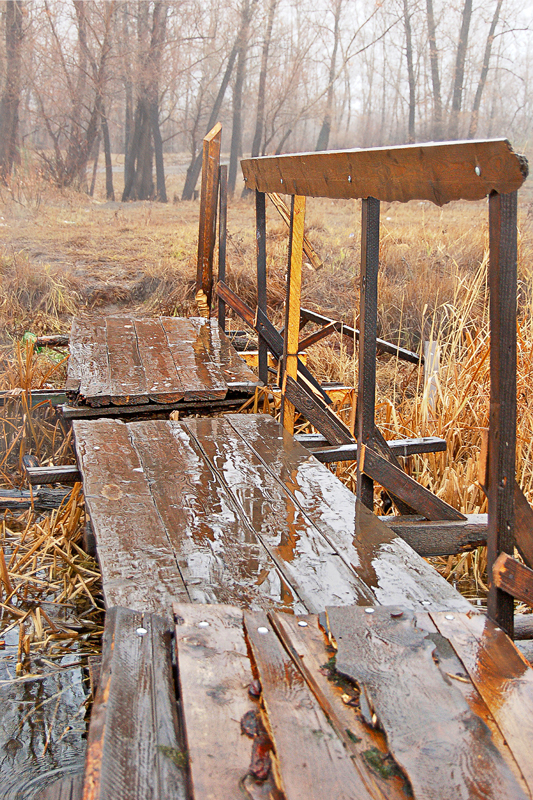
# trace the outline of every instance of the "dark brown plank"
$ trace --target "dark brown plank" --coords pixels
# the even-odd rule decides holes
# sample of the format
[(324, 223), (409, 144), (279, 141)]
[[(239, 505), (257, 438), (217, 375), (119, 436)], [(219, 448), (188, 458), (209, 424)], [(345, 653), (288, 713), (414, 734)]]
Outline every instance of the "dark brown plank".
[(462, 662), (468, 674), (493, 715), (521, 771), (531, 794), (533, 795), (533, 760), (531, 756), (531, 743), (533, 735), (533, 670), (503, 631), (484, 615), (436, 614), (432, 612), (431, 616), (441, 634), (447, 638)]
[(204, 412), (209, 413), (217, 411), (237, 410), (248, 397), (250, 393), (244, 392), (236, 392), (234, 396), (226, 399), (208, 400), (195, 400), (184, 402), (160, 404), (150, 403), (139, 406), (107, 406), (103, 408), (94, 408), (84, 405), (75, 406), (64, 405), (60, 408), (64, 419), (82, 419), (97, 418), (102, 416), (111, 417), (135, 418), (141, 415), (160, 415), (167, 417), (171, 410), (187, 411), (200, 414)]
[[(336, 553), (330, 543), (295, 502), (290, 492), (283, 487), (264, 462), (231, 425), (231, 419), (221, 417), (187, 420), (183, 424), (194, 436), (219, 479), (231, 494), (247, 521), (272, 558), (286, 582), (308, 611), (318, 613), (326, 606), (328, 597), (337, 597), (336, 601), (349, 603), (368, 602), (372, 596), (366, 587)], [(273, 447), (283, 447), (279, 432), (280, 427), (275, 425)]]
[[(312, 450), (314, 456), (322, 463), (329, 463), (342, 460), (355, 461), (357, 456), (357, 443), (334, 446), (327, 446), (327, 439), (320, 434), (297, 434), (295, 438), (307, 448)], [(406, 457), (414, 454), (436, 452), (445, 452), (447, 448), (446, 441), (437, 437), (422, 437), (399, 440), (387, 440), (387, 445), (393, 454), (399, 457)]]
[(496, 586), (510, 595), (514, 598), (533, 607), (533, 570), (506, 553), (501, 553), (494, 563), (493, 568), (493, 579)]
[(488, 728), (471, 710), (452, 680), (446, 680), (432, 658), (434, 646), (426, 634), (416, 627), (413, 613), (392, 608), (376, 608), (370, 615), (360, 608), (327, 608), (329, 626), (337, 645), (336, 669), (357, 682), (367, 701), (370, 715), (384, 729), (391, 752), (409, 777), (415, 798), (426, 800), (454, 800), (458, 797), (508, 800), (527, 797), (493, 742)]
[(515, 515), (515, 544), (526, 564), (533, 569), (533, 510), (518, 484), (515, 483), (514, 497)]
[[(255, 197), (256, 219), (256, 244), (257, 250), (256, 255), (257, 277), (257, 306), (267, 315), (267, 265), (266, 242), (266, 197), (264, 193), (256, 192)], [(258, 365), (259, 375), (264, 385), (268, 384), (268, 362), (267, 345), (263, 337), (259, 337), (258, 348)]]
[(253, 678), (243, 631), (242, 611), (230, 606), (218, 605), (201, 606), (186, 604), (173, 606), (176, 617), (176, 638), (181, 702), (186, 731), (192, 788), (195, 800), (234, 800), (246, 794), (242, 786), (249, 769), (252, 745), (250, 738), (241, 734), (241, 720), (247, 712), (253, 712), (258, 708), (246, 690)]
[(37, 510), (57, 509), (66, 499), (70, 494), (71, 490), (59, 489), (50, 489), (40, 488), (35, 490), (0, 489), (0, 510), (24, 510), (28, 508), (33, 507)]
[(148, 481), (139, 458), (130, 440), (126, 424), (108, 418), (91, 421), (76, 420), (73, 425), (78, 463), (83, 476), (84, 492), (97, 543), (106, 606), (121, 605), (141, 611), (155, 611), (163, 615), (169, 611), (172, 600), (188, 598), (166, 530), (155, 509)]
[(79, 470), (76, 465), (61, 465), (63, 466), (47, 467), (31, 466), (25, 467), (25, 472), (30, 485), (35, 485), (59, 483), (64, 483), (71, 484), (81, 481), (81, 476)]
[(210, 361), (209, 350), (210, 324), (208, 320), (203, 320), (199, 326), (195, 325), (193, 320), (166, 317), (161, 319), (161, 323), (166, 335), (169, 348), (181, 381), (185, 400), (190, 401), (200, 399), (206, 400), (224, 398), (227, 392), (227, 386), (221, 374), (219, 366)]
[(270, 612), (269, 618), (276, 633), (304, 678), (343, 744), (352, 757), (354, 765), (371, 797), (383, 800), (404, 800), (412, 796), (406, 792), (403, 776), (391, 774), (388, 778), (371, 769), (364, 753), (379, 751), (384, 759), (389, 755), (385, 736), (382, 732), (364, 723), (357, 704), (347, 698), (345, 682), (337, 680), (332, 661), (332, 647), (326, 647), (326, 637), (318, 626), (318, 617), (311, 615), (300, 617)]
[(322, 433), (330, 444), (337, 445), (352, 443), (353, 438), (348, 428), (320, 398), (310, 390), (304, 387), (301, 383), (297, 383), (290, 375), (286, 373), (283, 380), (283, 390), (286, 397), (300, 413)]
[(274, 156), (243, 160), (241, 164), (247, 188), (253, 190), (335, 198), (365, 198), (371, 196), (384, 201), (428, 200), (440, 206), (454, 200), (480, 200), (492, 191), (511, 192), (519, 188), (527, 176), (527, 161), (513, 152), (508, 141), (504, 139), (496, 140), (421, 144), (392, 147)]
[(302, 352), (309, 347), (336, 331), (335, 323), (332, 322), (325, 325), (322, 328), (299, 341), (298, 348), (298, 352)]
[(470, 604), (428, 564), (415, 553), (403, 540), (388, 529), (379, 519), (365, 508), (356, 520), (355, 496), (323, 465), (316, 461), (309, 452), (285, 432), (273, 418), (265, 415), (233, 414), (225, 419), (237, 430), (284, 488), (289, 491), (295, 503), (324, 535), (331, 547), (371, 590), (376, 602), (384, 604), (401, 604), (416, 608), (456, 609), (466, 611), (471, 608)]
[(514, 616), (514, 640), (522, 640), (533, 639), (533, 614), (519, 614)]
[[(228, 165), (219, 165), (219, 229), (218, 244), (219, 248), (218, 255), (218, 281), (226, 281), (226, 260), (227, 238), (227, 197)], [(220, 328), (224, 333), (226, 326), (226, 310), (224, 301), (218, 298), (218, 312), (217, 317)]]
[(50, 335), (43, 335), (36, 338), (34, 343), (34, 347), (60, 347), (60, 348), (69, 346), (69, 335), (63, 334), (54, 334)]
[(218, 122), (203, 139), (203, 151), (199, 227), (196, 290), (203, 292), (209, 308), (211, 304), (211, 298), (213, 275), (213, 259), (216, 235), (216, 221), (221, 140), (222, 125)]
[(489, 197), (489, 260), (488, 279), (490, 295), (490, 326), (491, 336), (490, 359), (490, 398), (488, 460), (488, 506), (489, 526), (487, 550), (487, 564), (489, 580), (488, 613), (512, 638), (513, 612), (513, 599), (492, 583), (492, 568), (501, 551), (514, 555), (514, 502), (516, 439), (516, 371), (517, 279), (517, 194), (493, 194)]
[(169, 349), (166, 335), (159, 319), (135, 319), (134, 323), (140, 357), (145, 376), (146, 390), (151, 400), (161, 403), (172, 402), (177, 402), (183, 398), (184, 392), (182, 382)]
[(221, 375), (230, 391), (254, 391), (256, 386), (263, 385), (255, 374), (238, 354), (226, 335), (217, 324), (215, 319), (211, 319), (209, 328), (206, 333), (208, 334), (208, 352), (210, 360), (220, 369)]
[(268, 729), (275, 748), (276, 769), (286, 800), (322, 800), (326, 797), (347, 800), (367, 800), (371, 797), (342, 742), (336, 735), (321, 707), (307, 685), (302, 675), (283, 647), (266, 615), (259, 613), (245, 613), (245, 627), (262, 689), (261, 696), (268, 720)]
[(179, 741), (175, 691), (172, 668), (171, 638), (172, 630), (170, 622), (151, 614), (143, 614), (123, 608), (114, 608), (107, 611), (102, 652), (103, 656), (99, 682), (93, 706), (88, 740), (83, 800), (114, 800), (118, 798), (139, 799), (186, 798), (185, 752)]
[[(148, 402), (146, 378), (138, 347), (134, 319), (129, 317), (106, 317), (106, 332), (108, 356), (110, 371), (110, 385), (111, 403), (118, 405), (135, 405)], [(92, 390), (86, 395), (88, 404), (93, 404), (92, 400), (94, 396)]]
[(467, 515), (466, 521), (462, 522), (437, 521), (433, 522), (405, 516), (385, 517), (380, 518), (387, 526), (406, 541), (417, 553), (425, 558), (439, 556), (458, 554), (486, 544), (487, 538), (487, 514), (481, 515)]
[(370, 447), (363, 447), (361, 454), (361, 469), (364, 473), (369, 475), (384, 488), (392, 492), (404, 501), (408, 503), (410, 507), (430, 520), (465, 521), (465, 516), (443, 501), (400, 469), (389, 462)]
[(90, 393), (94, 403), (105, 405), (109, 403), (110, 389), (110, 371), (107, 351), (105, 318), (99, 317), (76, 317), (72, 322), (69, 347), (70, 353), (67, 371), (66, 391), (70, 394), (80, 394), (83, 399)]
[(191, 601), (198, 603), (230, 603), (245, 608), (283, 608), (290, 611), (303, 608), (284, 580), (252, 527), (242, 515), (232, 497), (208, 463), (195, 439), (183, 425), (176, 422), (152, 421), (132, 423), (128, 426), (136, 450), (140, 457), (157, 512), (165, 526)]

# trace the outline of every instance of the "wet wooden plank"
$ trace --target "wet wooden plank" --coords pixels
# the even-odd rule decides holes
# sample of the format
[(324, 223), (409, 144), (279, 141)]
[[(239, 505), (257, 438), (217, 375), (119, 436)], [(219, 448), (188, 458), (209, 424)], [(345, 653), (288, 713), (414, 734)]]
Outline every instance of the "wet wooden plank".
[(505, 553), (501, 553), (493, 565), (493, 579), (496, 586), (500, 589), (506, 592), (514, 598), (533, 607), (533, 570), (526, 566), (521, 562)]
[(175, 686), (173, 679), (171, 645), (172, 626), (170, 622), (152, 614), (144, 614), (123, 608), (111, 608), (106, 614), (101, 671), (92, 711), (88, 737), (83, 800), (115, 800), (121, 798), (144, 800), (182, 799), (186, 798), (185, 754), (179, 741)]
[(290, 436), (270, 416), (237, 414), (227, 416), (228, 422), (242, 435), (275, 477), (291, 494), (296, 505), (311, 519), (342, 558), (371, 590), (376, 602), (384, 604), (402, 604), (408, 607), (469, 610), (471, 605), (429, 565), (412, 550), (409, 545), (391, 531), (374, 514), (364, 509), (356, 521), (355, 506), (356, 497), (331, 472)]
[(482, 513), (477, 515), (467, 515), (466, 520), (454, 522), (444, 521), (432, 522), (404, 516), (386, 517), (380, 518), (387, 526), (406, 541), (417, 553), (425, 558), (458, 554), (486, 544), (487, 538), (487, 515)]
[(177, 402), (183, 398), (185, 392), (178, 372), (168, 347), (166, 335), (159, 319), (135, 319), (134, 324), (140, 357), (145, 376), (146, 390), (151, 400), (161, 403), (172, 402)]
[(149, 483), (155, 507), (165, 527), (191, 600), (198, 603), (230, 603), (245, 608), (283, 608), (289, 611), (302, 608), (297, 596), (293, 594), (250, 524), (241, 514), (238, 507), (205, 458), (195, 439), (182, 424), (168, 421), (133, 422), (128, 427), (136, 450), (140, 457), (145, 476)]
[(421, 144), (316, 153), (306, 153), (245, 159), (241, 163), (247, 188), (253, 190), (335, 198), (365, 198), (371, 196), (386, 202), (417, 200), (428, 200), (440, 206), (454, 200), (479, 200), (487, 196), (491, 191), (512, 192), (520, 187), (528, 174), (527, 161), (513, 152), (508, 141), (503, 138), (484, 141), (471, 141)]
[[(322, 463), (329, 463), (342, 460), (355, 461), (357, 457), (357, 442), (329, 447), (326, 438), (320, 434), (297, 434), (295, 438), (306, 447), (312, 450), (314, 456)], [(445, 452), (447, 448), (446, 441), (438, 437), (421, 437), (398, 440), (387, 440), (387, 445), (396, 456), (405, 457), (418, 453)]]
[(246, 794), (243, 787), (249, 769), (252, 745), (249, 738), (241, 734), (241, 719), (249, 712), (254, 712), (257, 706), (246, 690), (253, 678), (243, 631), (242, 611), (230, 606), (218, 605), (205, 606), (175, 604), (174, 609), (176, 620), (175, 630), (181, 701), (187, 739), (191, 781), (195, 800), (234, 800)]
[(161, 319), (162, 326), (166, 334), (168, 345), (183, 387), (185, 401), (198, 400), (219, 399), (224, 398), (227, 392), (227, 386), (220, 372), (220, 368), (210, 360), (209, 351), (209, 336), (210, 328), (208, 320), (203, 320), (199, 325), (195, 325), (193, 320), (166, 317)]
[(211, 362), (219, 367), (222, 377), (230, 391), (246, 391), (253, 392), (256, 386), (262, 385), (262, 383), (233, 347), (227, 335), (219, 327), (216, 321), (213, 317), (210, 321), (208, 354)]
[(105, 319), (100, 317), (75, 317), (72, 323), (69, 348), (70, 354), (67, 369), (66, 393), (79, 394), (85, 398), (90, 391), (93, 403), (108, 404), (110, 400), (110, 371), (107, 352)]
[(484, 615), (430, 614), (442, 635), (447, 638), (463, 664), (468, 674), (493, 715), (521, 770), (530, 792), (533, 797), (533, 760), (531, 756), (531, 743), (533, 735), (533, 670), (503, 631)]
[(261, 696), (266, 713), (267, 729), (271, 736), (275, 749), (276, 773), (286, 800), (322, 800), (326, 797), (348, 800), (367, 800), (371, 797), (343, 744), (335, 733), (322, 709), (307, 685), (302, 675), (279, 641), (267, 616), (261, 613), (245, 613), (245, 627), (262, 689)]
[[(306, 609), (316, 613), (322, 610), (332, 597), (337, 598), (331, 602), (347, 603), (369, 602), (372, 596), (367, 588), (337, 554), (336, 550), (294, 500), (290, 491), (280, 483), (263, 461), (232, 426), (230, 417), (190, 419), (182, 424), (192, 433), (222, 484), (233, 497), (239, 509), (270, 555), (287, 583)], [(281, 428), (276, 423), (274, 428), (265, 431), (265, 435), (270, 435), (273, 449), (283, 448), (283, 438), (280, 433)]]
[(311, 615), (300, 617), (270, 612), (269, 617), (274, 629), (293, 661), (297, 666), (338, 736), (351, 756), (363, 784), (371, 797), (381, 800), (405, 800), (412, 796), (406, 790), (404, 777), (391, 769), (387, 778), (372, 769), (366, 758), (377, 751), (387, 764), (389, 754), (385, 736), (382, 732), (364, 723), (357, 701), (357, 691), (347, 693), (347, 682), (339, 679), (334, 668), (334, 651), (327, 641), (325, 635), (318, 627), (318, 617)]
[(218, 122), (203, 139), (203, 151), (198, 246), (196, 291), (202, 291), (210, 308), (211, 298), (213, 275), (213, 260), (216, 235), (216, 222), (220, 155), (222, 126)]
[[(302, 277), (303, 247), (306, 201), (305, 197), (293, 196), (291, 200), (291, 212), (289, 246), (289, 257), (287, 281), (287, 292), (285, 308), (285, 318), (283, 360), (283, 368), (285, 376), (297, 382), (301, 285)], [(295, 407), (285, 393), (286, 382), (284, 380), (282, 390), (282, 424), (291, 435), (294, 431), (294, 425)]]
[(84, 777), (82, 772), (67, 776), (49, 785), (43, 790), (34, 795), (37, 800), (82, 800), (83, 784)]
[(370, 447), (362, 446), (361, 451), (360, 470), (369, 475), (387, 490), (391, 491), (416, 511), (430, 520), (437, 521), (441, 520), (458, 521), (464, 521), (464, 515), (439, 498), (408, 475), (402, 470), (389, 462)]
[(167, 533), (154, 505), (149, 485), (139, 457), (132, 444), (125, 424), (111, 419), (73, 421), (73, 426), (78, 463), (83, 476), (84, 492), (97, 543), (106, 606), (120, 605), (141, 611), (154, 611), (163, 615), (169, 611), (172, 600), (188, 598)]
[[(118, 405), (135, 405), (148, 402), (146, 379), (139, 351), (134, 319), (127, 317), (107, 317), (105, 321), (109, 367), (110, 371), (110, 385), (111, 403)], [(86, 396), (88, 404), (92, 404), (93, 391), (90, 387)]]
[(527, 797), (494, 744), (488, 728), (470, 709), (466, 701), (450, 680), (445, 679), (432, 657), (434, 646), (426, 634), (416, 627), (413, 613), (389, 607), (377, 608), (370, 614), (359, 608), (327, 608), (329, 626), (337, 645), (336, 669), (356, 681), (364, 694), (372, 717), (385, 730), (391, 753), (409, 777), (415, 798), (426, 800), (454, 800), (458, 797), (508, 800)]

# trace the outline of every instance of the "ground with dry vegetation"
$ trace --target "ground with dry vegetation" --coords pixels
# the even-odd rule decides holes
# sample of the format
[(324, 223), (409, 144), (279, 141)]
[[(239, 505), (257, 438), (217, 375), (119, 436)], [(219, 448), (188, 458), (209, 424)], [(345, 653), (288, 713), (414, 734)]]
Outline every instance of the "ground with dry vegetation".
[[(3, 408), (1, 424), (0, 487), (22, 486), (21, 457), (34, 452), (43, 463), (66, 463), (73, 458), (68, 431), (51, 407), (29, 410), (30, 389), (63, 384), (66, 355), (50, 349), (35, 353), (26, 335), (68, 331), (72, 314), (81, 309), (104, 312), (136, 309), (146, 314), (185, 315), (193, 311), (198, 203), (110, 203), (73, 193), (55, 191), (35, 179), (3, 190), (1, 211), (0, 290), (0, 389), (19, 390)], [(441, 358), (437, 400), (432, 408), (424, 394), (421, 369), (381, 356), (378, 366), (378, 416), (386, 437), (434, 435), (447, 439), (447, 453), (407, 459), (406, 469), (440, 496), (465, 513), (486, 512), (486, 501), (477, 481), (477, 463), (483, 429), (488, 425), (489, 346), (487, 326), (487, 203), (456, 203), (440, 210), (425, 202), (382, 206), (379, 336), (418, 351), (423, 340), (433, 340), (440, 346)], [(96, 564), (89, 563), (78, 545), (84, 518), (79, 488), (59, 513), (6, 515), (0, 541), (3, 623), (19, 625), (17, 663), (23, 663), (25, 653), (50, 652), (56, 637), (66, 637), (45, 607), (51, 595), (71, 605), (74, 615), (88, 619), (88, 628), (69, 629), (74, 642), (83, 631), (90, 650), (99, 602)], [(360, 231), (360, 206), (354, 201), (309, 200), (306, 232), (325, 265), (318, 271), (305, 266), (302, 305), (357, 326)], [(517, 472), (527, 497), (533, 502), (533, 411), (528, 390), (533, 367), (533, 208), (527, 186), (521, 198), (519, 217), (519, 359), (518, 382), (519, 419)], [(228, 212), (228, 283), (252, 306), (255, 301), (255, 254), (254, 211), (251, 199), (233, 199)], [(309, 365), (319, 378), (357, 384), (357, 365), (352, 342), (335, 335), (309, 349)], [(272, 320), (281, 322), (287, 254), (287, 231), (273, 207), (268, 208), (268, 299)], [(471, 598), (484, 598), (485, 551), (438, 561), (435, 565)], [(355, 472), (353, 463), (336, 467), (338, 476), (353, 489)], [(178, 184), (169, 187), (169, 195), (179, 196)]]

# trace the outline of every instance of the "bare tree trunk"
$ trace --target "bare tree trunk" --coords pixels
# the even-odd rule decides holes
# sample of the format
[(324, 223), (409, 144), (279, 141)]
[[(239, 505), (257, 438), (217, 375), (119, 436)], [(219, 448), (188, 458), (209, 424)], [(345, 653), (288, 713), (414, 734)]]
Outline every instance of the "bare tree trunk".
[(101, 124), (104, 146), (106, 177), (106, 196), (107, 200), (115, 201), (115, 196), (114, 191), (110, 140), (108, 122), (104, 107), (102, 107), (101, 114)]
[(472, 13), (472, 0), (465, 0), (463, 10), (461, 28), (457, 49), (453, 88), (452, 105), (449, 126), (449, 138), (453, 140), (458, 138), (459, 123), (459, 119), (462, 103), (462, 98), (464, 75), (464, 70), (468, 41), (469, 30)]
[(322, 124), (317, 141), (315, 150), (320, 151), (327, 150), (330, 136), (334, 95), (334, 85), (336, 74), (336, 64), (340, 35), (340, 20), (342, 5), (342, 0), (336, 0), (334, 11), (334, 44), (331, 57), (329, 70), (327, 96), (326, 97), (326, 108)]
[(476, 136), (479, 118), (479, 111), (482, 95), (485, 87), (490, 61), (492, 45), (495, 31), (498, 21), (503, 0), (498, 0), (495, 9), (488, 35), (485, 47), (484, 55), (480, 77), (475, 96), (468, 134), (469, 140)]
[(6, 70), (5, 88), (0, 103), (0, 179), (6, 181), (11, 173), (14, 164), (18, 158), (18, 137), (19, 109), (21, 86), (22, 46), (24, 35), (22, 23), (24, 3), (19, 0), (7, 0), (5, 14)]
[(273, 23), (278, 0), (270, 0), (265, 37), (263, 44), (259, 79), (256, 122), (255, 131), (252, 145), (251, 156), (254, 158), (260, 155), (264, 126), (265, 101), (266, 89), (266, 82), (269, 52), (272, 34)]
[(413, 62), (412, 36), (411, 25), (411, 16), (409, 12), (408, 0), (404, 0), (403, 5), (405, 30), (406, 36), (406, 55), (408, 74), (409, 96), (408, 129), (408, 139), (409, 143), (415, 143), (415, 123), (416, 95), (415, 76)]
[(433, 138), (438, 141), (443, 138), (442, 115), (442, 104), (441, 87), (439, 71), (438, 51), (436, 44), (436, 28), (433, 7), (433, 0), (427, 0), (427, 20), (430, 56), (431, 75), (433, 91)]
[(250, 0), (243, 0), (241, 15), (241, 33), (238, 50), (235, 80), (233, 90), (233, 101), (232, 134), (230, 150), (230, 159), (228, 173), (228, 192), (232, 197), (235, 190), (238, 160), (242, 153), (242, 97), (245, 75), (251, 13)]

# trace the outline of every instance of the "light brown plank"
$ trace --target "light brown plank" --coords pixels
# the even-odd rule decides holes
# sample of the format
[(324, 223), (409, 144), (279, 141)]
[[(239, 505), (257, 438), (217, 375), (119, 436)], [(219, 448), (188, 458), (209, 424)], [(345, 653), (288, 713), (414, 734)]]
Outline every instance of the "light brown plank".
[[(329, 602), (327, 598), (336, 598), (333, 602), (346, 603), (371, 602), (372, 595), (364, 584), (338, 556), (335, 550), (313, 523), (300, 509), (289, 492), (283, 487), (256, 453), (230, 424), (231, 417), (189, 419), (182, 424), (192, 433), (213, 469), (234, 499), (242, 514), (270, 555), (288, 585), (307, 611), (318, 613)], [(282, 440), (277, 437), (281, 429), (276, 423), (274, 448), (283, 447)]]
[(245, 626), (262, 689), (262, 702), (266, 711), (266, 726), (275, 747), (275, 760), (278, 779), (287, 800), (323, 800), (327, 797), (339, 800), (368, 800), (369, 794), (347, 751), (329, 723), (326, 716), (305, 682), (302, 675), (283, 647), (266, 615), (259, 613), (245, 613)]
[(531, 756), (531, 742), (533, 738), (533, 671), (505, 633), (484, 615), (432, 614), (430, 614), (440, 632), (449, 640), (477, 689), (493, 715), (521, 770), (530, 792), (533, 797), (533, 760)]
[[(298, 354), (300, 322), (300, 306), (302, 271), (305, 216), (306, 201), (305, 197), (297, 196), (292, 198), (290, 229), (290, 246), (285, 314), (285, 323), (283, 364), (284, 374), (296, 381), (298, 370)], [(286, 384), (284, 380), (282, 391), (282, 421), (285, 428), (291, 435), (294, 431), (294, 425), (295, 407), (286, 396), (285, 389)]]
[(241, 734), (241, 719), (247, 712), (255, 710), (257, 706), (246, 691), (253, 678), (243, 632), (242, 611), (230, 606), (219, 605), (201, 606), (189, 604), (176, 604), (173, 609), (176, 616), (176, 640), (181, 700), (187, 739), (192, 788), (195, 800), (236, 800), (244, 794), (242, 784), (248, 772), (251, 755), (251, 741)]
[(169, 349), (181, 380), (185, 401), (196, 400), (220, 399), (225, 397), (228, 389), (218, 366), (211, 362), (209, 354), (209, 323), (206, 319), (199, 327), (192, 320), (165, 317), (160, 320), (166, 335)]
[(197, 603), (229, 603), (244, 608), (283, 608), (289, 611), (302, 608), (298, 598), (293, 594), (253, 529), (242, 516), (232, 497), (210, 466), (191, 433), (180, 422), (160, 421), (130, 423), (128, 427), (148, 481), (156, 509), (167, 531), (191, 600)]
[(407, 544), (368, 510), (363, 509), (356, 522), (355, 497), (331, 472), (290, 436), (269, 416), (237, 414), (227, 416), (227, 421), (242, 435), (275, 477), (292, 496), (295, 503), (322, 533), (341, 558), (372, 591), (374, 602), (385, 604), (399, 604), (414, 608), (446, 610), (453, 608), (466, 611), (471, 608), (470, 604)]
[(209, 307), (211, 303), (211, 298), (213, 275), (213, 260), (216, 232), (216, 221), (222, 125), (218, 122), (203, 139), (203, 152), (198, 245), (196, 291), (202, 291)]
[(98, 686), (92, 710), (89, 732), (83, 796), (84, 800), (116, 800), (121, 797), (130, 800), (186, 800), (185, 752), (179, 741), (175, 688), (173, 678), (171, 643), (171, 622), (151, 614), (144, 614), (123, 608), (112, 608), (107, 611), (103, 643), (103, 656)]
[(254, 159), (244, 159), (241, 163), (247, 188), (265, 192), (279, 192), (295, 195), (328, 197), (335, 199), (372, 197), (384, 201), (428, 200), (440, 206), (456, 199), (480, 200), (493, 191), (503, 193), (512, 192), (521, 186), (527, 175), (527, 161), (513, 152), (508, 141), (503, 138), (485, 141), (419, 144), (403, 146), (263, 157)]
[[(106, 317), (106, 331), (108, 356), (110, 371), (111, 403), (118, 405), (136, 405), (148, 402), (146, 379), (144, 370), (139, 352), (135, 328), (134, 319), (127, 317)], [(88, 394), (88, 402), (92, 401)]]
[(377, 749), (385, 760), (389, 754), (385, 736), (382, 732), (363, 722), (357, 702), (357, 691), (348, 686), (346, 681), (338, 680), (333, 663), (334, 652), (318, 625), (318, 618), (313, 615), (300, 617), (270, 612), (269, 618), (278, 636), (307, 683), (345, 747), (352, 757), (354, 765), (371, 797), (381, 800), (407, 800), (411, 795), (406, 793), (403, 775), (392, 775), (387, 778), (372, 770), (365, 758), (364, 754)]
[(69, 344), (70, 354), (67, 370), (66, 392), (74, 394), (78, 393), (84, 399), (89, 392), (94, 399), (95, 405), (98, 401), (103, 405), (109, 403), (110, 387), (110, 373), (107, 353), (105, 319), (98, 317), (89, 318), (85, 317), (76, 317), (72, 324)]
[(368, 704), (369, 714), (384, 729), (391, 752), (395, 759), (406, 772), (417, 800), (455, 800), (459, 797), (473, 799), (515, 800), (526, 797), (504, 759), (493, 743), (489, 730), (471, 710), (453, 682), (445, 679), (432, 657), (434, 646), (426, 634), (416, 627), (413, 613), (406, 610), (402, 613), (394, 607), (376, 608), (370, 615), (360, 608), (327, 608), (329, 627), (337, 645), (336, 669), (357, 682)]
[(168, 614), (172, 600), (189, 600), (166, 531), (156, 511), (148, 482), (138, 455), (131, 443), (126, 424), (109, 419), (73, 421), (77, 458), (83, 477), (84, 493), (97, 543), (106, 606), (121, 605), (135, 610)]
[(145, 376), (146, 390), (151, 400), (162, 403), (169, 402), (177, 402), (183, 398), (184, 392), (181, 380), (169, 350), (166, 335), (159, 319), (135, 319), (134, 323), (140, 357)]

